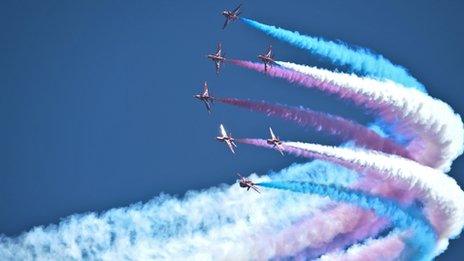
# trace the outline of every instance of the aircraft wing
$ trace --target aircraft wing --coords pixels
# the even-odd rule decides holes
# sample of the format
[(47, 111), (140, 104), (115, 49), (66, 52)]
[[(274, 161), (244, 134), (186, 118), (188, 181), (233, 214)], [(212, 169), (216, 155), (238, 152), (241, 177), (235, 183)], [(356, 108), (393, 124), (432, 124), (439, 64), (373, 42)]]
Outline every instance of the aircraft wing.
[(229, 20), (230, 19), (226, 18), (226, 21), (225, 21), (222, 29), (225, 29), (229, 22)]
[(284, 155), (284, 150), (282, 146), (283, 145), (278, 144), (277, 147), (278, 151), (282, 154), (283, 157)]
[(271, 139), (276, 140), (276, 137), (274, 133), (273, 132), (272, 128), (270, 126), (269, 128), (271, 136)]
[(204, 103), (208, 112), (211, 113), (211, 104), (209, 102), (205, 101), (204, 102)]
[(216, 61), (215, 64), (216, 72), (219, 73), (221, 63), (219, 62), (221, 61)]
[(252, 185), (251, 188), (257, 192), (260, 193), (260, 191), (256, 186)]
[(223, 125), (221, 123), (220, 127), (220, 131), (222, 136), (225, 137), (227, 136), (227, 133)]
[(231, 151), (231, 152), (235, 154), (234, 147), (232, 144), (233, 143), (229, 140), (224, 141), (226, 142), (228, 146)]
[(241, 8), (242, 4), (239, 4), (233, 11), (233, 13), (235, 13)]
[(221, 44), (222, 43), (218, 43), (217, 49), (216, 56), (221, 56), (222, 51)]
[(271, 58), (272, 54), (272, 46), (270, 46), (266, 55), (265, 56), (269, 58)]
[(240, 173), (235, 173), (241, 178), (242, 178), (244, 177), (239, 174)]
[(204, 88), (203, 95), (205, 96), (209, 96), (209, 94), (207, 82), (204, 83)]

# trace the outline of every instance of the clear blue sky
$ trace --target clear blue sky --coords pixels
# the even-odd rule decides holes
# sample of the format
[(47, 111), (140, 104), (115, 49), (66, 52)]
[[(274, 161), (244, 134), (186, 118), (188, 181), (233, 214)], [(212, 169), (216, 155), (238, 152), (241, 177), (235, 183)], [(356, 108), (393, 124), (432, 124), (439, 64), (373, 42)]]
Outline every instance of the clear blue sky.
[[(191, 97), (201, 89), (204, 80), (208, 81), (213, 95), (260, 99), (304, 106), (337, 114), (366, 123), (371, 119), (358, 109), (315, 91), (304, 90), (227, 64), (219, 77), (215, 75), (213, 65), (204, 56), (214, 50), (217, 42), (221, 41), (228, 57), (253, 59), (272, 43), (277, 58), (314, 65), (329, 66), (302, 51), (278, 42), (239, 23), (233, 23), (226, 31), (221, 30), (223, 19), (219, 13), (225, 8), (233, 8), (236, 3), (228, 1), (89, 1), (67, 1), (0, 1), (0, 233), (13, 236), (34, 226), (58, 222), (60, 218), (76, 213), (99, 211), (149, 199), (162, 192), (181, 195), (188, 190), (206, 188), (222, 183), (234, 183), (234, 172), (263, 174), (272, 169), (277, 170), (303, 160), (290, 157), (281, 157), (278, 153), (239, 145), (237, 156), (232, 156), (224, 146), (213, 141), (219, 123), (223, 122), (235, 136), (261, 137), (267, 135), (267, 127), (271, 125), (281, 137), (330, 144), (335, 142), (328, 136), (301, 129), (295, 125), (232, 107), (215, 106), (210, 117), (203, 106)], [(369, 48), (408, 68), (415, 77), (425, 84), (430, 94), (449, 103), (459, 114), (464, 115), (462, 76), (464, 36), (463, 4), (459, 1), (340, 1), (315, 0), (291, 4), (272, 0), (244, 2), (244, 16), (313, 35), (334, 39)], [(464, 239), (451, 241), (450, 249), (437, 260), (457, 260)], [(464, 186), (464, 161), (461, 157), (454, 164), (450, 174)]]

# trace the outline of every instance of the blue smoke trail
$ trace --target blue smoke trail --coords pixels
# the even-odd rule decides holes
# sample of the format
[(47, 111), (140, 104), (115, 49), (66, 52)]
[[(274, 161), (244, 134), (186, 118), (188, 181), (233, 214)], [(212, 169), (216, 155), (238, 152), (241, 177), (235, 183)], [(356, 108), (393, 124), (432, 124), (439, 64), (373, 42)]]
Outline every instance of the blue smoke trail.
[(306, 182), (295, 182), (289, 181), (283, 182), (275, 181), (273, 182), (263, 182), (256, 184), (265, 187), (292, 191), (302, 193), (316, 194), (322, 196), (326, 196), (335, 201), (340, 201), (353, 204), (366, 209), (374, 211), (377, 215), (388, 218), (398, 228), (404, 230), (413, 230), (416, 234), (407, 242), (411, 247), (411, 260), (432, 260), (433, 247), (436, 241), (436, 235), (430, 224), (426, 220), (420, 212), (412, 208), (405, 209), (400, 207), (393, 201), (365, 194), (359, 191), (344, 188), (331, 185), (324, 185)]
[(334, 64), (350, 67), (352, 71), (364, 75), (383, 80), (388, 79), (398, 82), (407, 87), (413, 87), (421, 91), (425, 92), (425, 87), (419, 81), (409, 74), (404, 67), (394, 64), (379, 54), (373, 54), (370, 50), (362, 48), (352, 48), (341, 42), (336, 43), (332, 41), (328, 41), (321, 38), (313, 37), (299, 34), (298, 32), (294, 32), (273, 26), (268, 25), (246, 18), (241, 18), (244, 23), (263, 32), (268, 35), (277, 39), (288, 43), (294, 46), (308, 51), (313, 54), (328, 58)]
[[(272, 259), (274, 250), (270, 249), (267, 240), (255, 241), (240, 228), (249, 227), (250, 234), (266, 237), (271, 230), (273, 235), (282, 229), (284, 225), (290, 225), (297, 220), (309, 216), (326, 207), (327, 201), (313, 198), (309, 195), (305, 197), (292, 193), (267, 193), (259, 194), (245, 193), (236, 185), (223, 185), (200, 191), (190, 191), (182, 198), (162, 194), (145, 203), (137, 203), (127, 207), (115, 208), (100, 213), (94, 212), (73, 215), (62, 219), (59, 224), (36, 227), (16, 237), (8, 237), (0, 233), (0, 260), (117, 260), (124, 259), (145, 260), (183, 260), (188, 258), (198, 260), (217, 260), (232, 259), (241, 260), (263, 258), (264, 253)], [(315, 161), (304, 164), (295, 164), (280, 171), (270, 173), (271, 179), (288, 179), (306, 181), (312, 180), (340, 185), (349, 185), (357, 179), (355, 173), (342, 167), (320, 161)], [(243, 251), (239, 253), (234, 249), (224, 246), (232, 246)], [(255, 180), (259, 177), (251, 176)], [(258, 248), (262, 252), (255, 252)]]

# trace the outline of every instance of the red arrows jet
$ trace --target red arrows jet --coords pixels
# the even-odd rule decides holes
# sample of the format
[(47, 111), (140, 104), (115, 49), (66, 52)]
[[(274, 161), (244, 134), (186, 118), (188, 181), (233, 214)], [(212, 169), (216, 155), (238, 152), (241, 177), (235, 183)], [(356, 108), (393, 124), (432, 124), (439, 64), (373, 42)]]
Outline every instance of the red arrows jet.
[(220, 128), (221, 136), (216, 137), (217, 140), (221, 142), (225, 142), (228, 146), (231, 151), (231, 152), (235, 154), (234, 147), (236, 148), (237, 146), (234, 141), (234, 137), (233, 139), (230, 133), (228, 135), (223, 125), (221, 123)]
[(276, 62), (275, 61), (272, 52), (272, 46), (270, 45), (267, 53), (266, 54), (262, 54), (258, 55), (258, 57), (264, 64), (265, 72), (267, 72), (268, 67), (270, 67), (272, 63)]
[(257, 187), (255, 183), (254, 183), (250, 180), (242, 176), (238, 173), (237, 174), (240, 179), (236, 180), (239, 182), (239, 186), (245, 188), (247, 188), (247, 192), (248, 190), (249, 192), (250, 188), (254, 190), (259, 193), (261, 193), (259, 189)]
[(219, 74), (219, 72), (221, 65), (225, 60), (225, 58), (226, 57), (222, 56), (222, 52), (221, 43), (218, 43), (217, 49), (216, 53), (207, 55), (207, 58), (211, 59), (215, 64), (216, 72), (216, 74)]
[(207, 82), (205, 81), (204, 85), (204, 89), (202, 93), (193, 96), (193, 97), (203, 102), (204, 102), (205, 105), (208, 111), (208, 113), (211, 113), (211, 109), (213, 101), (214, 98), (211, 96), (209, 94)]
[(222, 13), (223, 16), (225, 16), (226, 20), (224, 24), (222, 29), (225, 29), (229, 22), (230, 20), (231, 22), (236, 20), (240, 17), (237, 17), (241, 14), (240, 9), (242, 5), (241, 3), (240, 5), (233, 10), (234, 11), (224, 10)]
[(273, 145), (274, 148), (278, 148), (277, 149), (282, 155), (284, 155), (282, 144), (282, 141), (277, 137), (276, 136), (273, 132), (272, 128), (270, 126), (269, 128), (271, 136), (271, 139), (267, 139), (267, 144), (272, 145)]

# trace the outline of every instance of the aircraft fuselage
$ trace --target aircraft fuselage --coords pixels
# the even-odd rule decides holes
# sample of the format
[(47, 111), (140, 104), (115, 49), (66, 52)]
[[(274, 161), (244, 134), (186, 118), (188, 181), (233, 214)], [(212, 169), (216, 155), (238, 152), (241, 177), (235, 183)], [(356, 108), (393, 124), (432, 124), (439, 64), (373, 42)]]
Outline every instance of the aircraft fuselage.
[(265, 63), (273, 63), (274, 61), (273, 59), (266, 56), (260, 55), (258, 55), (258, 58), (261, 59), (262, 62)]
[(216, 138), (216, 139), (223, 142), (228, 141), (232, 141), (230, 142), (234, 141), (234, 139), (230, 137), (227, 137), (219, 136), (217, 137)]
[(243, 188), (248, 187), (250, 186), (246, 183), (242, 181), (240, 181), (239, 184), (240, 187), (245, 187)]
[(269, 139), (267, 139), (267, 144), (277, 146), (275, 145), (280, 145), (283, 143), (279, 140)]
[(220, 56), (214, 55), (208, 55), (207, 57), (212, 60), (215, 61), (224, 61), (225, 59), (225, 58)]
[(239, 17), (236, 14), (230, 11), (223, 11), (222, 14), (224, 16), (229, 20), (233, 20), (232, 21), (237, 19)]
[(198, 94), (193, 97), (202, 101), (208, 101), (212, 100), (212, 97), (208, 96), (204, 96), (199, 94)]

